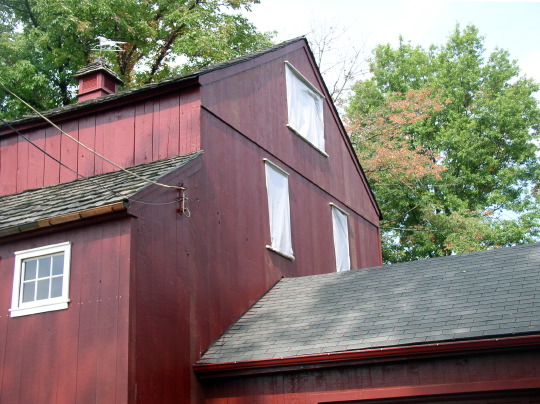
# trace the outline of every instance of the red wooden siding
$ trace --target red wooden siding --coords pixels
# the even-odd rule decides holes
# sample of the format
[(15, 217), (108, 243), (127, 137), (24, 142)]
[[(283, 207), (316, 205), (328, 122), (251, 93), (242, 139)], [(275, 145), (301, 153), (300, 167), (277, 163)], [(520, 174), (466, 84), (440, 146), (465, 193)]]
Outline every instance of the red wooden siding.
[(325, 157), (300, 137), (287, 128), (287, 104), (285, 74), (285, 61), (289, 61), (314, 85), (324, 93), (323, 87), (314, 72), (314, 66), (308, 56), (306, 48), (299, 48), (293, 52), (278, 54), (265, 64), (257, 65), (239, 74), (223, 77), (216, 76), (215, 80), (203, 86), (202, 93), (202, 105), (221, 119), (272, 155), (279, 156), (280, 160), (308, 179), (339, 199), (342, 203), (355, 209), (357, 213), (372, 223), (378, 226), (378, 218), (365, 181), (361, 176), (359, 169), (355, 164), (352, 150), (343, 136), (338, 119), (330, 105), (331, 100), (327, 98), (324, 104), (325, 150), (329, 157)]
[[(304, 404), (327, 403), (400, 403), (402, 398), (413, 397), (403, 403), (438, 403), (443, 402), (480, 404), (491, 403), (535, 403), (540, 401), (540, 351), (536, 349), (527, 351), (475, 354), (459, 357), (437, 358), (413, 360), (306, 371), (288, 372), (204, 381), (207, 397), (206, 404), (286, 404), (293, 403)], [(506, 397), (506, 401), (496, 401), (497, 397)]]
[[(202, 120), (203, 144), (202, 169), (196, 174), (177, 179), (187, 187), (189, 217), (177, 213), (175, 204), (158, 206), (136, 205), (132, 213), (136, 216), (136, 252), (134, 257), (136, 284), (133, 311), (135, 315), (135, 358), (137, 402), (201, 402), (203, 395), (201, 386), (191, 368), (206, 348), (234, 321), (282, 277), (330, 272), (335, 270), (335, 260), (330, 202), (339, 203), (335, 198), (209, 113), (203, 111)], [(289, 172), (293, 245), (296, 260), (291, 261), (267, 249), (270, 240), (266, 187), (263, 160), (266, 156)], [(350, 212), (349, 223), (353, 266), (377, 265), (380, 261), (378, 246), (377, 228), (354, 212)], [(170, 201), (177, 196), (175, 191), (168, 190), (157, 201)]]
[[(126, 403), (128, 390), (128, 319), (130, 247), (129, 243), (130, 221), (126, 219), (0, 245), (0, 379), (0, 403), (68, 404), (98, 402), (103, 403)], [(13, 318), (9, 317), (13, 280), (15, 251), (64, 242), (72, 241), (70, 292), (69, 309)]]
[[(198, 95), (198, 89), (176, 91), (164, 96), (96, 113), (89, 112), (77, 118), (58, 124), (64, 131), (120, 166), (124, 167), (195, 151), (200, 149), (200, 119)], [(14, 135), (5, 135), (0, 137), (0, 175), (2, 179), (0, 187), (0, 195), (4, 195), (76, 179), (76, 174), (40, 152), (21, 137)], [(24, 131), (24, 135), (71, 169), (85, 176), (116, 170), (114, 166), (93, 154), (49, 125), (45, 125), (35, 129)]]

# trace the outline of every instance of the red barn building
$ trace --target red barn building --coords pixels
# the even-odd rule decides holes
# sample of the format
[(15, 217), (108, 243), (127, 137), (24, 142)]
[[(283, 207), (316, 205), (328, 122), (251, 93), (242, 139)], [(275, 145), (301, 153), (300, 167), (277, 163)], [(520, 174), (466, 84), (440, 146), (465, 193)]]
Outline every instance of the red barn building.
[[(138, 177), (121, 170), (79, 144), (36, 115), (24, 117), (0, 128), (0, 376), (0, 403), (161, 403), (204, 402), (203, 390), (192, 368), (204, 350), (232, 323), (280, 279), (381, 264), (378, 226), (380, 213), (305, 40), (300, 38), (231, 62), (138, 88), (108, 95), (116, 80), (99, 62), (79, 73), (80, 87), (93, 98), (45, 113), (61, 130), (114, 163), (138, 173)], [(143, 181), (142, 177), (182, 188), (168, 188)]]
[(33, 114), (0, 126), (0, 403), (241, 403), (404, 402), (535, 402), (540, 384), (538, 309), (540, 305), (537, 245), (376, 269), (380, 265), (379, 210), (305, 40), (299, 38), (229, 62), (116, 94), (118, 79), (100, 60), (79, 72), (80, 102), (44, 113), (56, 126)]

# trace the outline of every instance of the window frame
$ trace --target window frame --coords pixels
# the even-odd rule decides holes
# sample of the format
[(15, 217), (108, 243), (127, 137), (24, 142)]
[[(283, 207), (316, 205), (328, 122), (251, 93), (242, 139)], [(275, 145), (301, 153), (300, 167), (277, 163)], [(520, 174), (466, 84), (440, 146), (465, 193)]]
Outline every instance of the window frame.
[[(44, 246), (15, 252), (15, 260), (12, 299), (12, 304), (10, 310), (11, 317), (16, 317), (46, 312), (60, 310), (68, 308), (69, 300), (70, 267), (71, 257), (71, 242), (64, 242), (56, 244)], [(23, 265), (24, 261), (30, 259), (51, 256), (59, 253), (63, 253), (63, 258), (62, 291), (61, 296), (27, 302), (22, 302), (22, 286), (23, 282), (22, 278), (24, 274)]]
[[(262, 158), (265, 166), (265, 180), (267, 191), (268, 212), (269, 218), (270, 244), (265, 246), (266, 248), (292, 261), (295, 260), (292, 244), (292, 233), (290, 207), (290, 198), (288, 178), (290, 174), (266, 158)], [(277, 213), (272, 211), (271, 196), (272, 191), (268, 180), (268, 171), (269, 169), (281, 175), (287, 181), (286, 198), (287, 196), (285, 213), (288, 217), (286, 221), (287, 225), (285, 229), (286, 234), (275, 234), (276, 230), (272, 223), (273, 214)], [(287, 243), (284, 247), (282, 243), (283, 242), (282, 236), (284, 236)]]
[[(350, 271), (351, 267), (350, 258), (350, 246), (349, 239), (348, 222), (348, 218), (349, 214), (344, 210), (339, 207), (333, 203), (328, 203), (331, 207), (332, 221), (333, 236), (334, 248), (336, 264), (336, 271), (341, 272)], [(346, 257), (344, 256), (340, 256), (341, 252), (345, 251), (338, 248), (338, 241), (339, 234), (336, 234), (336, 217), (335, 212), (342, 215), (345, 220), (346, 240), (346, 249), (347, 253)], [(341, 261), (347, 262), (344, 268), (340, 265)]]
[[(294, 133), (324, 156), (329, 157), (325, 150), (325, 138), (324, 134), (325, 130), (324, 121), (324, 100), (327, 98), (304, 76), (289, 62), (285, 60), (286, 78), (287, 106), (287, 127)], [(317, 143), (312, 140), (307, 133), (304, 133), (296, 127), (294, 122), (291, 123), (292, 117), (293, 114), (291, 112), (295, 107), (291, 101), (292, 87), (289, 77), (293, 76), (301, 83), (318, 96), (320, 101), (321, 111), (320, 115), (321, 119), (321, 133), (316, 133)]]

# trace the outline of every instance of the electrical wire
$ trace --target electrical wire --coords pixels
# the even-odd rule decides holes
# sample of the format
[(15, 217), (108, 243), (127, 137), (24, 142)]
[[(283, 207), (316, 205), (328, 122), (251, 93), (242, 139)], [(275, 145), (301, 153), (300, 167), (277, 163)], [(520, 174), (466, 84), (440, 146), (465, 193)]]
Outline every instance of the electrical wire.
[[(0, 117), (0, 119), (4, 124), (14, 131), (17, 135), (21, 137), (27, 142), (51, 159), (74, 174), (79, 178), (88, 180), (99, 187), (105, 191), (110, 193), (117, 197), (121, 197), (128, 200), (130, 202), (134, 202), (146, 205), (152, 205), (156, 206), (163, 205), (167, 205), (181, 202), (183, 198), (176, 199), (172, 201), (166, 202), (149, 202), (127, 197), (111, 189), (107, 188), (91, 177), (84, 176), (68, 166), (36, 144), (11, 125), (11, 124)], [(181, 190), (185, 190), (185, 187), (174, 187)]]
[(17, 99), (30, 109), (41, 118), (51, 125), (56, 129), (60, 131), (60, 133), (66, 136), (90, 152), (117, 168), (137, 178), (152, 184), (160, 186), (167, 188), (179, 189), (183, 189), (182, 187), (164, 184), (143, 177), (115, 163), (101, 154), (85, 145), (77, 139), (76, 139), (64, 131), (55, 124), (49, 119), (38, 111), (32, 106), (10, 90), (0, 81), (0, 86), (9, 94)]

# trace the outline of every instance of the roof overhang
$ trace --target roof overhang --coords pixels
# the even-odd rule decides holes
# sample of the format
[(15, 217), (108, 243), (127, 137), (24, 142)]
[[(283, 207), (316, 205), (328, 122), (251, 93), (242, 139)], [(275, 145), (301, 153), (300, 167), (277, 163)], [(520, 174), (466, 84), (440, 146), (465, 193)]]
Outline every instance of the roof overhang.
[(346, 351), (322, 354), (297, 356), (285, 358), (271, 358), (267, 359), (220, 363), (198, 363), (193, 366), (195, 372), (200, 379), (210, 379), (250, 375), (264, 374), (348, 366), (353, 366), (395, 361), (401, 361), (409, 359), (442, 357), (476, 353), (486, 353), (496, 351), (522, 349), (534, 347), (540, 348), (540, 335), (512, 336), (484, 339), (445, 342), (406, 346), (386, 347), (353, 351)]
[(0, 230), (0, 238), (17, 235), (33, 231), (51, 228), (51, 227), (75, 222), (88, 220), (121, 212), (126, 212), (128, 207), (127, 201), (121, 201), (115, 203), (76, 212), (72, 212), (67, 214), (38, 220), (30, 223), (26, 223), (20, 226), (16, 226)]

